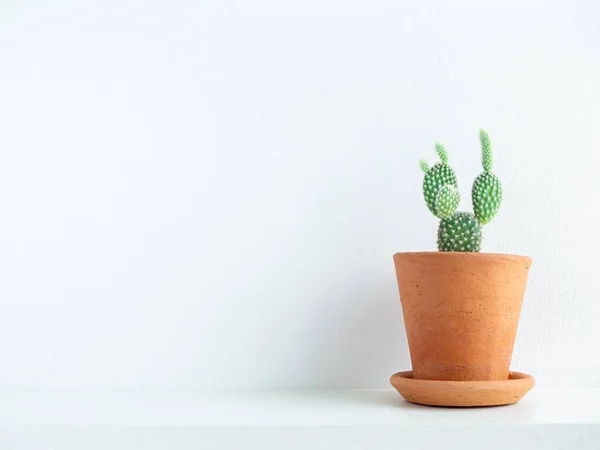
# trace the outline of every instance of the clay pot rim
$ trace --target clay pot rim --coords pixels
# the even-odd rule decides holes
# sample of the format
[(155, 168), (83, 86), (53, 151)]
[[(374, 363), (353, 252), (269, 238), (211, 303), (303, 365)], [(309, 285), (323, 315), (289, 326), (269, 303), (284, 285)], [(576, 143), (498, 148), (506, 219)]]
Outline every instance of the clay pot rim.
[(423, 252), (398, 252), (393, 255), (394, 259), (399, 258), (409, 258), (430, 257), (436, 255), (440, 258), (455, 258), (464, 259), (471, 258), (475, 259), (479, 258), (483, 259), (491, 257), (495, 258), (499, 257), (510, 260), (519, 261), (525, 261), (531, 263), (532, 259), (528, 256), (522, 255), (498, 253), (476, 252), (451, 252), (429, 251)]

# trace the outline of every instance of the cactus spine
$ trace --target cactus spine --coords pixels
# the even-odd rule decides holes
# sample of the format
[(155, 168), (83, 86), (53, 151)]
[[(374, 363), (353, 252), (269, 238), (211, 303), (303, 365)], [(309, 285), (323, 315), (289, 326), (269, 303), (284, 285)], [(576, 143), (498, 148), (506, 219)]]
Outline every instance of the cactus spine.
[(449, 166), (447, 152), (442, 144), (436, 142), (436, 151), (441, 161), (430, 168), (426, 161), (420, 160), (421, 169), (425, 172), (423, 184), (423, 192), (426, 204), (430, 211), (437, 217), (441, 219), (438, 230), (438, 250), (456, 252), (480, 252), (482, 237), (482, 225), (491, 221), (498, 211), (502, 198), (502, 188), (499, 180), (491, 171), (493, 163), (490, 138), (484, 130), (480, 130), (480, 137), (482, 152), (482, 164), (484, 172), (477, 177), (472, 187), (472, 197), (474, 213), (466, 212), (456, 212), (460, 199), (456, 176), (453, 169)]

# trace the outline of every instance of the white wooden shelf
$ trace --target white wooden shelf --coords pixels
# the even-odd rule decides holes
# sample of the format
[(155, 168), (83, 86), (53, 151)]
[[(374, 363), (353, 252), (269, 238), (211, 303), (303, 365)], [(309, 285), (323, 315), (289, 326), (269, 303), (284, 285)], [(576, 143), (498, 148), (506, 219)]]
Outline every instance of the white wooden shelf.
[(133, 449), (140, 450), (170, 449), (259, 449), (263, 450), (330, 449), (452, 449), (570, 449), (600, 449), (600, 388), (571, 388), (567, 389), (535, 387), (519, 404), (502, 407), (465, 409), (424, 407), (407, 403), (392, 389), (372, 390), (222, 391), (218, 392), (159, 390), (54, 391), (12, 390), (0, 391), (0, 449), (57, 450)]

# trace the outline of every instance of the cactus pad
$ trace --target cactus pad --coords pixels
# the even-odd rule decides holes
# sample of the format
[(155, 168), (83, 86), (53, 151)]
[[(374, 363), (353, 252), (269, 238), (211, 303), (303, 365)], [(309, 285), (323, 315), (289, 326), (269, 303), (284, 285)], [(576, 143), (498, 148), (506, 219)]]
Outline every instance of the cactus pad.
[(448, 156), (447, 152), (445, 148), (441, 143), (437, 142), (436, 142), (435, 146), (436, 148), (436, 152), (440, 158), (442, 163), (444, 164), (448, 164)]
[(457, 188), (457, 181), (456, 176), (452, 168), (448, 164), (442, 163), (438, 163), (431, 167), (425, 175), (423, 182), (423, 192), (426, 203), (430, 211), (436, 216), (436, 198), (440, 189), (446, 185), (450, 185), (453, 187)]
[(480, 251), (482, 238), (482, 226), (473, 213), (465, 212), (456, 212), (450, 218), (441, 220), (438, 230), (438, 250), (444, 252), (476, 252)]
[(449, 184), (446, 184), (439, 189), (435, 202), (435, 215), (441, 219), (446, 219), (451, 217), (458, 207), (460, 200), (460, 194), (457, 188)]
[(492, 168), (493, 164), (492, 152), (491, 145), (491, 141), (488, 134), (485, 130), (480, 130), (480, 138), (482, 150), (482, 166), (486, 172), (490, 172)]
[(502, 198), (502, 188), (499, 180), (492, 172), (484, 172), (477, 177), (473, 185), (472, 192), (472, 199), (474, 211), (476, 216), (483, 225), (491, 221), (498, 211)]

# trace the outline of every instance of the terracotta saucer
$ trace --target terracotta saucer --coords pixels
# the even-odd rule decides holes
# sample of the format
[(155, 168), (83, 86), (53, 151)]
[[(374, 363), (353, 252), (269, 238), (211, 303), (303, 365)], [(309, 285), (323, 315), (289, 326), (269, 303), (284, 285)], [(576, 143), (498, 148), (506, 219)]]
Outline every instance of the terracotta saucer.
[(510, 372), (508, 380), (478, 381), (452, 381), (418, 380), (412, 378), (412, 370), (392, 375), (390, 382), (405, 400), (414, 403), (435, 406), (448, 406), (463, 407), (505, 405), (515, 403), (522, 399), (525, 395), (535, 384), (534, 378), (530, 375), (517, 372)]

